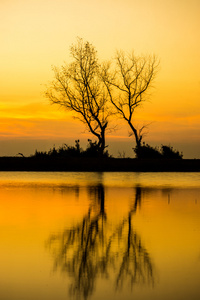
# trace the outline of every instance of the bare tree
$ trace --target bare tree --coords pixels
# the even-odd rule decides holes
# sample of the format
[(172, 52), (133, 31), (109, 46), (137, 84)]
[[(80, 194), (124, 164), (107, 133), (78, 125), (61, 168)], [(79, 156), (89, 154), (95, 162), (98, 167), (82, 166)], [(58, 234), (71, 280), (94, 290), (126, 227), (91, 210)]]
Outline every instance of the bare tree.
[(97, 53), (93, 45), (88, 42), (85, 42), (79, 37), (76, 45), (71, 45), (70, 52), (73, 60), (72, 63), (64, 65), (60, 68), (53, 67), (55, 78), (46, 92), (46, 97), (53, 103), (63, 106), (68, 110), (74, 112), (76, 117), (85, 124), (87, 129), (98, 139), (98, 147), (100, 154), (103, 154), (105, 147), (105, 134), (108, 124), (108, 119), (109, 113), (107, 109), (107, 103), (108, 101), (107, 92), (103, 83), (99, 75), (99, 68), (100, 68), (97, 57)]
[(134, 136), (137, 148), (140, 148), (143, 135), (143, 130), (146, 126), (137, 129), (134, 120), (135, 112), (136, 108), (140, 106), (143, 102), (147, 100), (147, 92), (151, 86), (157, 72), (159, 63), (155, 56), (146, 56), (136, 57), (133, 52), (131, 55), (126, 55), (123, 51), (118, 51), (115, 58), (115, 68), (113, 71), (111, 68), (111, 64), (104, 65), (102, 73), (102, 78), (106, 86), (110, 100), (119, 116), (127, 122), (131, 130), (130, 135)]

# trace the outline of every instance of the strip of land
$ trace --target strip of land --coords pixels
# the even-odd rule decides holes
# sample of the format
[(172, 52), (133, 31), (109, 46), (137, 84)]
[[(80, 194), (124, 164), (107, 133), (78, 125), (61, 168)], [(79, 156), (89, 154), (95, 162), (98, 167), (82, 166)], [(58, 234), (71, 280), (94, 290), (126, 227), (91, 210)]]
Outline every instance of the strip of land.
[(200, 172), (200, 159), (142, 159), (120, 158), (86, 158), (80, 157), (56, 158), (48, 157), (44, 158), (26, 157), (0, 157), (0, 171), (86, 171), (90, 172), (94, 171), (99, 172), (109, 172), (107, 171), (116, 172), (184, 172)]

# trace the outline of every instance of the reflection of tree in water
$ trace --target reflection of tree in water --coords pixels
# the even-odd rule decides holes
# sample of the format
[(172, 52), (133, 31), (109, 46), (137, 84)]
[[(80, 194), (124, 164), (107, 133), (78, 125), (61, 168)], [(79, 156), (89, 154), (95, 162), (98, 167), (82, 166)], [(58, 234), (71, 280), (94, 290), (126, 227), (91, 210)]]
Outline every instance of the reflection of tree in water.
[(92, 293), (94, 286), (95, 279), (99, 273), (103, 274), (107, 272), (106, 268), (107, 264), (103, 255), (104, 253), (104, 224), (106, 221), (106, 215), (104, 207), (104, 189), (102, 185), (99, 185), (94, 187), (90, 187), (89, 190), (90, 195), (95, 197), (97, 201), (94, 214), (94, 207), (92, 204), (89, 208), (88, 213), (83, 219), (83, 221), (73, 228), (65, 230), (64, 232), (59, 235), (51, 236), (50, 241), (51, 246), (56, 243), (57, 247), (55, 251), (55, 267), (61, 267), (62, 271), (67, 272), (73, 277), (74, 281), (71, 287), (71, 293), (83, 295), (85, 298)]
[(118, 234), (117, 237), (118, 241), (118, 245), (120, 245), (120, 241), (123, 245), (121, 251), (123, 251), (122, 259), (121, 260), (119, 270), (117, 277), (116, 283), (117, 289), (123, 286), (124, 282), (128, 283), (129, 280), (131, 288), (135, 284), (145, 283), (149, 283), (153, 284), (153, 280), (154, 280), (152, 263), (149, 255), (147, 251), (142, 244), (141, 239), (135, 230), (133, 224), (133, 215), (136, 213), (137, 209), (141, 204), (141, 188), (137, 187), (136, 190), (135, 200), (131, 209), (128, 214), (128, 218), (125, 218), (118, 230)]
[(82, 222), (70, 229), (66, 230), (60, 234), (56, 235), (50, 237), (50, 247), (54, 249), (55, 263), (55, 268), (59, 267), (62, 271), (67, 273), (74, 279), (70, 289), (71, 295), (78, 295), (82, 296), (86, 299), (93, 292), (96, 279), (101, 275), (108, 277), (110, 270), (114, 268), (117, 274), (116, 281), (117, 288), (121, 287), (130, 280), (131, 288), (133, 284), (144, 283), (153, 283), (153, 270), (151, 260), (148, 253), (142, 244), (139, 236), (133, 227), (133, 216), (137, 210), (141, 203), (141, 188), (137, 188), (133, 205), (126, 218), (122, 220), (121, 224), (111, 232), (107, 229), (107, 219), (105, 209), (105, 194), (103, 184), (89, 188), (89, 194), (95, 201), (89, 208), (87, 215), (83, 218)]

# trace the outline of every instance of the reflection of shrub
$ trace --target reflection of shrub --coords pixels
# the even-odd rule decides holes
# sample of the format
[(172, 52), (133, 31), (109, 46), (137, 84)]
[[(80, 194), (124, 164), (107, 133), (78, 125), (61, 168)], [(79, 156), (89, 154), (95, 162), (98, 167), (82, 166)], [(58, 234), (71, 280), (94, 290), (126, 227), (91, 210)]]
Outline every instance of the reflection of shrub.
[(144, 143), (142, 146), (133, 148), (137, 158), (159, 159), (161, 158), (168, 159), (182, 159), (183, 155), (183, 154), (176, 150), (172, 147), (164, 145), (161, 146), (161, 148), (155, 147), (153, 147), (149, 145)]

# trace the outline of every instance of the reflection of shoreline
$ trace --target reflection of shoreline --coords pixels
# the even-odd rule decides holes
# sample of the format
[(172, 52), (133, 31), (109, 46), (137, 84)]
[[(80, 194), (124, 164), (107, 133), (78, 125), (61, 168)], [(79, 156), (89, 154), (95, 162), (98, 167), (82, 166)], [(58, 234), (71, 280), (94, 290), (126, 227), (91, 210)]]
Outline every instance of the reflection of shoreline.
[(142, 243), (141, 239), (134, 228), (133, 217), (137, 210), (141, 204), (141, 188), (137, 187), (136, 190), (134, 202), (128, 213), (127, 217), (120, 221), (119, 226), (112, 229), (112, 232), (108, 231), (107, 216), (105, 209), (105, 194), (103, 184), (99, 184), (88, 188), (88, 194), (93, 201), (89, 208), (87, 213), (81, 222), (72, 228), (68, 229), (57, 235), (52, 235), (49, 240), (49, 244), (50, 248), (53, 252), (55, 265), (55, 271), (59, 268), (62, 272), (67, 273), (72, 279), (70, 290), (71, 295), (79, 295), (86, 299), (94, 292), (95, 284), (100, 275), (108, 279), (110, 271), (115, 270), (116, 277), (115, 282), (116, 288), (119, 289), (129, 282), (130, 286), (141, 284), (154, 284), (154, 272), (150, 256)]

